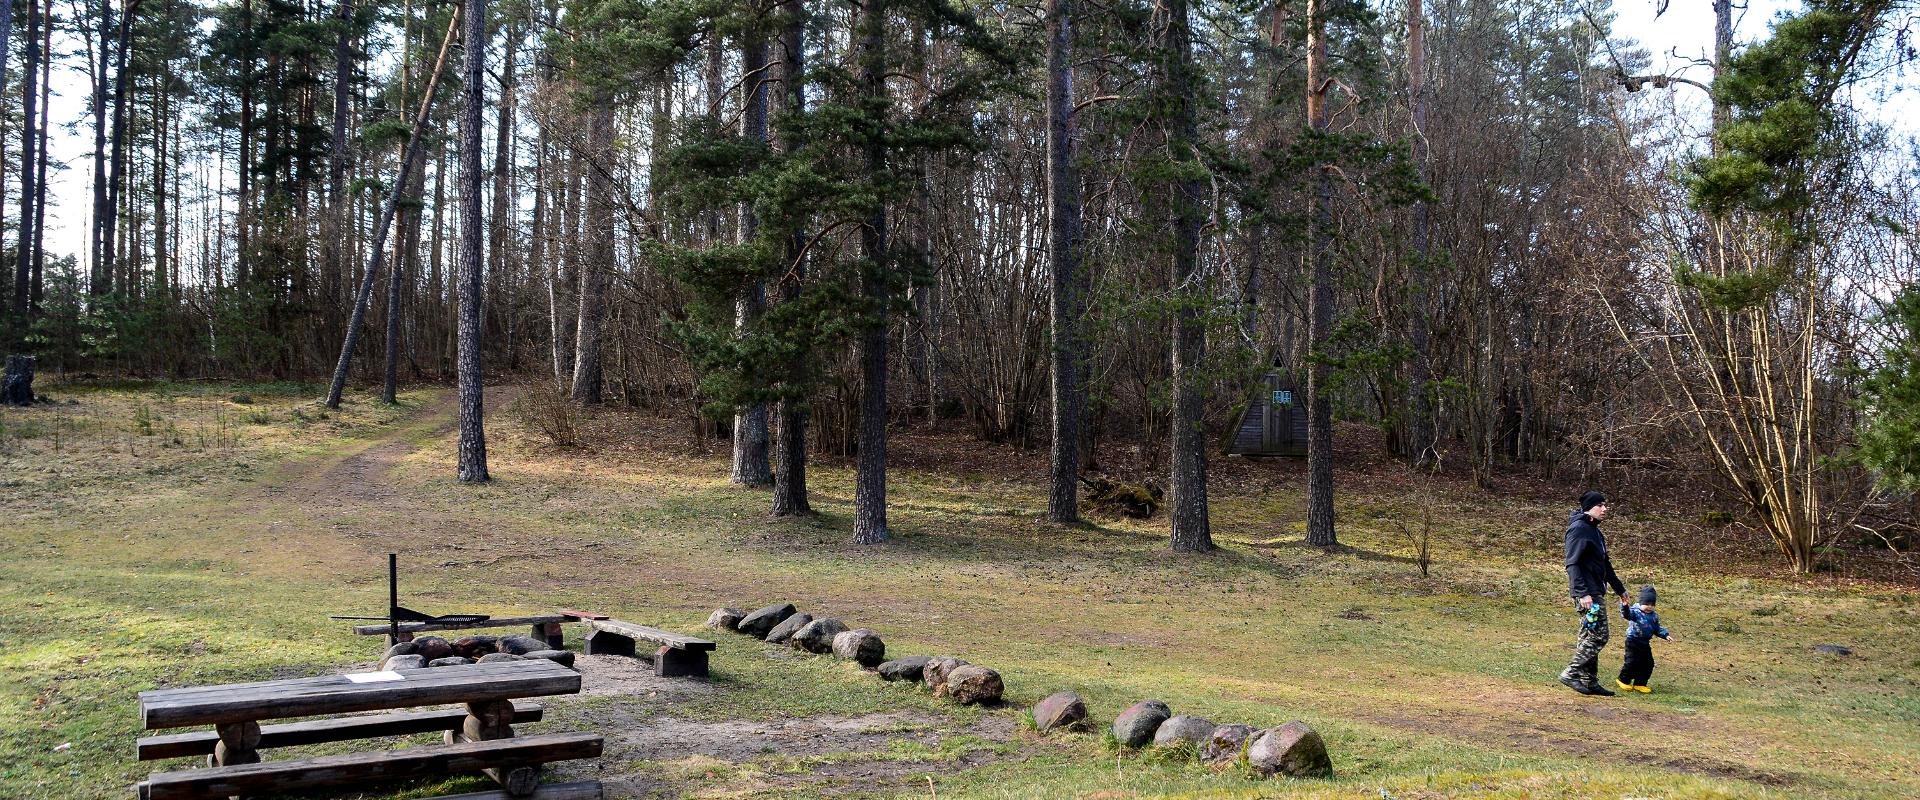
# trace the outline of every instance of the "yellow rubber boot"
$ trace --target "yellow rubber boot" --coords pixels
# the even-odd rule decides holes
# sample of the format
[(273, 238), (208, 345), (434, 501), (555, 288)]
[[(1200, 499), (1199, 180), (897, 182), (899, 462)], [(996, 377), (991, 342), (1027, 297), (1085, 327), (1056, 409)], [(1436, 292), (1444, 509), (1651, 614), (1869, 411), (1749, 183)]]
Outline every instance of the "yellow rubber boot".
[(1650, 687), (1643, 685), (1638, 685), (1631, 687), (1636, 691), (1643, 693), (1651, 693)]
[(1616, 684), (1621, 692), (1627, 692), (1640, 691), (1641, 689), (1622, 681), (1616, 680)]

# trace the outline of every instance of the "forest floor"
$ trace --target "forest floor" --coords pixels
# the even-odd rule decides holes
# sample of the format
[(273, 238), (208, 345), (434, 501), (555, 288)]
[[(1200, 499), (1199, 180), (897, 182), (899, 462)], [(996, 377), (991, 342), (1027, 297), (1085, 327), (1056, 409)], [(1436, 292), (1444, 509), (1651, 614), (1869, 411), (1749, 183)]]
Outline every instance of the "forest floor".
[[(598, 730), (609, 737), (605, 758), (558, 768), (560, 777), (599, 777), (615, 797), (905, 796), (916, 797), (1889, 797), (1920, 797), (1920, 592), (1893, 579), (1784, 578), (1767, 562), (1731, 568), (1713, 554), (1767, 549), (1625, 501), (1608, 529), (1627, 581), (1660, 586), (1662, 616), (1679, 641), (1657, 644), (1653, 695), (1580, 698), (1554, 682), (1576, 628), (1558, 560), (1566, 509), (1541, 493), (1480, 491), (1448, 479), (1431, 485), (1342, 474), (1340, 548), (1303, 546), (1301, 471), (1293, 464), (1218, 463), (1211, 501), (1218, 553), (1198, 558), (1167, 553), (1163, 518), (1065, 527), (1044, 523), (1044, 455), (915, 432), (894, 439), (890, 544), (850, 546), (851, 470), (829, 463), (811, 471), (816, 518), (771, 520), (765, 491), (731, 487), (723, 447), (695, 453), (679, 424), (616, 411), (595, 416), (585, 449), (555, 450), (529, 430), (497, 389), (489, 406), (492, 485), (454, 482), (451, 393), (437, 387), (408, 391), (395, 409), (355, 396), (341, 412), (324, 412), (312, 386), (208, 384), (49, 385), (56, 404), (0, 411), (0, 655), (0, 798), (124, 798), (147, 772), (187, 765), (135, 763), (135, 693), (155, 686), (228, 682), (364, 668), (381, 648), (327, 614), (378, 614), (385, 603), (384, 553), (401, 553), (403, 603), (432, 612), (532, 613), (573, 606), (694, 633), (715, 606), (751, 608), (781, 600), (881, 632), (891, 654), (953, 654), (1001, 671), (1012, 702), (1001, 709), (961, 708), (838, 662), (719, 632), (711, 681), (662, 681), (625, 659), (583, 658), (584, 693), (551, 700), (541, 730)], [(1163, 755), (1114, 752), (1095, 734), (1039, 737), (1022, 725), (1022, 709), (1049, 692), (1076, 689), (1102, 723), (1139, 698), (1161, 698), (1178, 712), (1264, 727), (1302, 718), (1328, 738), (1338, 777), (1330, 781), (1264, 781)], [(1433, 511), (1434, 574), (1421, 577), (1403, 530)], [(462, 779), (369, 797), (423, 797), (481, 786)], [(1602, 659), (1603, 672), (1619, 666), (1617, 642)], [(1852, 648), (1845, 657), (1815, 651), (1828, 642)]]

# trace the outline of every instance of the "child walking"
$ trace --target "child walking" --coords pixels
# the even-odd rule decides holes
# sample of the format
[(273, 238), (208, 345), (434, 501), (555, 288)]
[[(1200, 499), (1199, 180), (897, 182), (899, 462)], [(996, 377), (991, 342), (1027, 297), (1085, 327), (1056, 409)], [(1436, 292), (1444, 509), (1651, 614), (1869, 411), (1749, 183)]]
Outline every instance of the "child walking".
[(1650, 645), (1651, 638), (1657, 635), (1664, 640), (1671, 640), (1670, 633), (1661, 623), (1656, 610), (1657, 598), (1655, 587), (1648, 585), (1639, 590), (1636, 604), (1630, 605), (1622, 598), (1621, 603), (1622, 616), (1630, 623), (1625, 639), (1625, 660), (1617, 678), (1620, 691), (1652, 692), (1647, 684), (1655, 664)]

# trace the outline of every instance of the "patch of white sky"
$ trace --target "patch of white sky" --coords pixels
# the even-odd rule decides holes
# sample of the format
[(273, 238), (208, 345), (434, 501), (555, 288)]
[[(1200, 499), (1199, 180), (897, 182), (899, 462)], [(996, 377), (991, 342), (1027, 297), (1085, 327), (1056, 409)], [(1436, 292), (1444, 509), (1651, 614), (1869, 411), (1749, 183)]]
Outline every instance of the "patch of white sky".
[[(73, 37), (56, 38), (56, 48), (67, 53), (53, 75), (49, 153), (54, 166), (49, 175), (46, 245), (52, 255), (75, 254), (85, 263), (92, 198), (94, 125), (89, 104), (89, 80), (85, 71), (84, 43)], [(1637, 47), (1652, 58), (1641, 74), (1664, 73), (1709, 82), (1713, 24), (1711, 0), (1672, 0), (1662, 12), (1656, 0), (1618, 0), (1611, 9), (1613, 41), (1623, 56)], [(1857, 87), (1851, 101), (1871, 119), (1887, 124), (1902, 139), (1920, 133), (1920, 107), (1915, 100), (1916, 75), (1895, 69)], [(1644, 89), (1636, 102), (1661, 104), (1677, 117), (1685, 132), (1704, 142), (1709, 106), (1705, 93), (1683, 84), (1668, 90)], [(1782, 12), (1797, 9), (1800, 3), (1777, 0), (1751, 0), (1736, 9), (1735, 46), (1765, 38), (1770, 23)], [(391, 72), (390, 62), (373, 67), (379, 73)], [(1570, 3), (1568, 14), (1579, 15), (1581, 6)]]

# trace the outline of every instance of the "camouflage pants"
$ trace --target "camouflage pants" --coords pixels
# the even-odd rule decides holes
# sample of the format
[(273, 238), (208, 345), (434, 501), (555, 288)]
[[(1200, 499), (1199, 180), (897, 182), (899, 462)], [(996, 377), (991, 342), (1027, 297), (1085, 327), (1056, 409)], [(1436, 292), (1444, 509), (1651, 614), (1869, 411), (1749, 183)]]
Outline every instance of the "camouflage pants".
[(1572, 657), (1561, 677), (1589, 684), (1597, 683), (1598, 657), (1609, 641), (1608, 615), (1603, 610), (1604, 601), (1597, 599), (1592, 607), (1582, 615), (1582, 623)]

